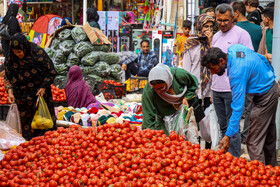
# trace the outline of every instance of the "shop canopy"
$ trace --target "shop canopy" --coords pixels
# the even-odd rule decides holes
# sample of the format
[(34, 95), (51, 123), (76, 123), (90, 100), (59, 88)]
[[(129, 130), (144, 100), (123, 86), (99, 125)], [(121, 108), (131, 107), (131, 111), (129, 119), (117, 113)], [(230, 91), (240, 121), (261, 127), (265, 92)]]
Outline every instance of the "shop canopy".
[(29, 34), (29, 41), (33, 42), (42, 47), (43, 49), (47, 41), (49, 35), (53, 33), (57, 27), (61, 24), (62, 18), (59, 16), (50, 14), (46, 14), (38, 18), (37, 20), (34, 24)]

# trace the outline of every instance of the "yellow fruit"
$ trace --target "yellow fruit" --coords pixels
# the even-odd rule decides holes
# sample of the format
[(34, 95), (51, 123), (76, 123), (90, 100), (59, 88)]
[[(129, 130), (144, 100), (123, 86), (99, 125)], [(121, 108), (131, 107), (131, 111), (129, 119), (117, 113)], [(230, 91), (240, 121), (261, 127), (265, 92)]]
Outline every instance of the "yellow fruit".
[(53, 121), (49, 119), (43, 118), (45, 119), (44, 122), (43, 127), (44, 125), (45, 129), (49, 129), (53, 127)]
[(38, 127), (35, 121), (32, 121), (31, 126), (32, 129), (38, 129)]
[(41, 118), (37, 118), (36, 121), (35, 121), (38, 128), (41, 129), (40, 127), (41, 127), (43, 123), (43, 119)]

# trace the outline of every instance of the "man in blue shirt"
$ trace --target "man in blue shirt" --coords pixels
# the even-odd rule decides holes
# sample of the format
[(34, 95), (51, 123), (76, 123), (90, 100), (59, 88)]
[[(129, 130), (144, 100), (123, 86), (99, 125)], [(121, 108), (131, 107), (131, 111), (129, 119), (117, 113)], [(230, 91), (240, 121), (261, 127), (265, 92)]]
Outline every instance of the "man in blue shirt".
[(213, 74), (222, 75), (225, 71), (227, 69), (233, 96), (233, 100), (231, 106), (233, 110), (227, 130), (223, 139), (221, 140), (219, 148), (221, 148), (225, 151), (227, 151), (229, 147), (230, 138), (234, 136), (238, 133), (240, 126), (240, 122), (244, 108), (245, 95), (249, 94), (253, 96), (253, 106), (251, 114), (251, 119), (249, 132), (246, 143), (247, 143), (247, 147), (251, 160), (258, 160), (266, 164), (274, 166), (276, 165), (276, 126), (275, 119), (278, 102), (278, 94), (279, 90), (276, 82), (275, 81), (274, 70), (265, 57), (242, 45), (239, 44), (233, 45), (228, 49), (228, 54), (225, 53), (218, 48), (212, 48), (208, 50), (206, 55), (202, 58), (202, 65), (207, 67), (211, 72)]
[(130, 58), (129, 58), (123, 62), (122, 68), (125, 72), (125, 76), (126, 80), (130, 78), (131, 76), (131, 74), (143, 77), (148, 77), (150, 70), (158, 64), (158, 58), (155, 52), (154, 51), (150, 51), (149, 41), (148, 40), (144, 40), (142, 41), (141, 42), (141, 52), (136, 55), (135, 55)]

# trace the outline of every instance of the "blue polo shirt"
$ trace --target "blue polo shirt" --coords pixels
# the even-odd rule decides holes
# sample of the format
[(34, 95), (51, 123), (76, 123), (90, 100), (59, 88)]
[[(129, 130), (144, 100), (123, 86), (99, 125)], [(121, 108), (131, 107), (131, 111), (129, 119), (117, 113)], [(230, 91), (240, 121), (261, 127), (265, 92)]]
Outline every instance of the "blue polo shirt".
[(245, 46), (240, 44), (232, 45), (228, 50), (228, 58), (227, 67), (229, 79), (233, 97), (231, 106), (232, 108), (232, 113), (226, 133), (227, 136), (231, 137), (236, 134), (239, 130), (241, 117), (244, 109), (245, 99), (245, 94), (256, 95), (262, 95), (268, 92), (272, 86), (274, 82), (275, 77), (273, 68), (268, 61), (264, 56), (257, 53)]

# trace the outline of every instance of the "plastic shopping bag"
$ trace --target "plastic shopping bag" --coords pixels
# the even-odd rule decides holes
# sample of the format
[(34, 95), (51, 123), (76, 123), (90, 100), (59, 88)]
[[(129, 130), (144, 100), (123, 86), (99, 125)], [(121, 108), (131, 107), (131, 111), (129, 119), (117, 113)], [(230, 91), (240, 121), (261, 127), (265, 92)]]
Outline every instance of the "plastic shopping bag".
[(204, 114), (205, 112), (205, 117), (199, 122), (200, 130), (200, 135), (204, 141), (205, 140), (207, 142), (211, 142), (210, 127), (210, 113), (212, 108), (213, 108), (211, 104), (205, 111)]
[(4, 154), (1, 150), (0, 152), (0, 162), (4, 157), (5, 155)]
[(21, 134), (22, 133), (21, 128), (21, 124), (20, 117), (18, 109), (17, 104), (13, 103), (14, 104), (11, 104), (7, 115), (6, 122), (7, 125), (18, 132), (19, 133)]
[(22, 136), (6, 124), (2, 122), (0, 122), (0, 149), (3, 150), (7, 150), (14, 146), (18, 146), (20, 144), (26, 141)]
[(31, 124), (31, 128), (34, 129), (48, 129), (52, 128), (54, 124), (52, 119), (47, 105), (43, 97), (39, 96), (37, 101), (36, 105), (38, 108), (34, 116), (33, 120)]
[(213, 147), (215, 147), (219, 145), (220, 138), (221, 136), (220, 127), (218, 123), (218, 119), (213, 105), (212, 105), (208, 108), (210, 108), (210, 132), (212, 144)]
[(194, 144), (194, 143), (198, 143), (198, 135), (197, 126), (193, 110), (193, 108), (191, 108), (187, 109), (185, 105), (181, 105), (180, 109), (174, 114), (169, 116), (164, 116), (165, 126), (169, 133), (172, 131), (174, 131), (179, 135), (180, 135), (184, 136), (187, 141), (189, 141)]

